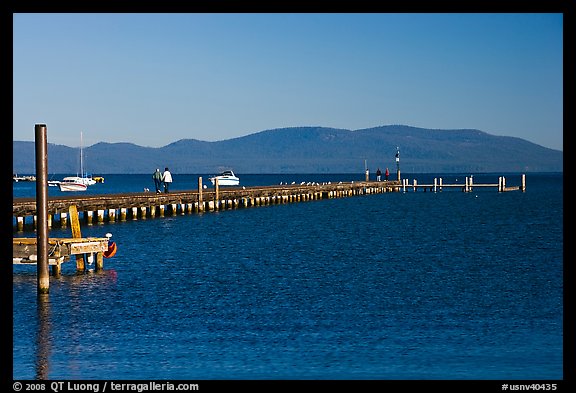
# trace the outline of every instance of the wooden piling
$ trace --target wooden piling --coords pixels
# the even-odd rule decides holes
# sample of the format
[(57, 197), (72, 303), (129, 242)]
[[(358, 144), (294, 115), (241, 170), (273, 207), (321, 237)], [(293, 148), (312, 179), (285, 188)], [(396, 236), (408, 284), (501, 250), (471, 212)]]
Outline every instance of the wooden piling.
[(522, 174), (521, 181), (521, 191), (525, 192), (526, 188), (526, 175), (524, 174)]
[(35, 148), (36, 180), (36, 198), (37, 212), (39, 223), (37, 233), (37, 290), (38, 294), (45, 294), (49, 293), (49, 278), (48, 239), (48, 228), (47, 224), (48, 208), (47, 174), (48, 162), (47, 135), (46, 124), (35, 124)]
[[(72, 238), (82, 238), (79, 219), (78, 215), (77, 206), (75, 205), (70, 205), (69, 208), (70, 218), (71, 222)], [(76, 254), (76, 265), (77, 271), (85, 271), (85, 261), (84, 254)]]
[(102, 252), (98, 252), (96, 255), (96, 259), (95, 268), (96, 271), (103, 270), (103, 254)]

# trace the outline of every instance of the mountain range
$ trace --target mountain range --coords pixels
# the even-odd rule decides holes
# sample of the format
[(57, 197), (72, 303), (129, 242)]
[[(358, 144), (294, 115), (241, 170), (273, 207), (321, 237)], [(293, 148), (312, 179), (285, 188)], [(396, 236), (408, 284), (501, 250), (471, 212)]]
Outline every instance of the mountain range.
[[(497, 136), (475, 129), (453, 129), (449, 130), (420, 128), (403, 125), (387, 125), (372, 128), (353, 130), (319, 127), (292, 127), (266, 130), (245, 136), (214, 142), (210, 142), (193, 139), (182, 139), (162, 147), (144, 147), (129, 143), (111, 143), (101, 142), (82, 149), (84, 171), (94, 174), (128, 174), (151, 173), (157, 168), (169, 167), (172, 173), (217, 173), (226, 169), (232, 169), (237, 173), (261, 174), (290, 173), (363, 173), (366, 167), (372, 172), (389, 167), (391, 172), (396, 170), (396, 153), (399, 149), (399, 164), (402, 172), (410, 173), (563, 172), (563, 152), (538, 145), (517, 137)], [(48, 143), (48, 173), (80, 173), (80, 148)], [(13, 141), (13, 174), (35, 174), (35, 142)]]

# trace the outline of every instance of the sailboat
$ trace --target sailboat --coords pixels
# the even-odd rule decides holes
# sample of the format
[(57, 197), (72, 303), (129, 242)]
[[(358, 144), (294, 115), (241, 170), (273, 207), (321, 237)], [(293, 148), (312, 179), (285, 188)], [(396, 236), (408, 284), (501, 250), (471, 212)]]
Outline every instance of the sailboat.
[(83, 166), (83, 153), (82, 136), (81, 132), (80, 155), (80, 176), (73, 176), (65, 177), (58, 184), (60, 191), (85, 191), (89, 185), (96, 184), (96, 180), (93, 179), (91, 175), (85, 174)]
[(61, 192), (62, 191), (86, 191), (88, 186), (85, 184), (76, 180), (75, 179), (74, 181), (75, 177), (69, 177), (65, 178), (57, 184)]

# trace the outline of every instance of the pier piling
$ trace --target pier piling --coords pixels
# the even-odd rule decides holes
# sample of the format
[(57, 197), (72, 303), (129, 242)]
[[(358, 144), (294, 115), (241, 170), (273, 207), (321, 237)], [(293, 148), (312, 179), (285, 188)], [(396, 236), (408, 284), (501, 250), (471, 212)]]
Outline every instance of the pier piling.
[(48, 203), (47, 176), (48, 160), (47, 137), (47, 128), (45, 124), (35, 124), (35, 148), (36, 180), (36, 199), (38, 224), (37, 237), (37, 290), (38, 294), (44, 294), (49, 293), (49, 272), (48, 268), (49, 264), (48, 255), (48, 226), (47, 222), (48, 216)]

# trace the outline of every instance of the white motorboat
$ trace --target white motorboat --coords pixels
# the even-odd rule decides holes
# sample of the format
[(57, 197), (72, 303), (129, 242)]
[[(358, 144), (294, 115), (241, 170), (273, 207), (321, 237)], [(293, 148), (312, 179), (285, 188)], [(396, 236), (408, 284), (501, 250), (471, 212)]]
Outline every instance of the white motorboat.
[(210, 177), (209, 179), (212, 183), (214, 185), (216, 184), (216, 180), (218, 180), (218, 185), (221, 186), (235, 186), (239, 185), (239, 178), (234, 174), (232, 170), (228, 170), (224, 171), (220, 174), (216, 176)]
[(86, 191), (87, 187), (88, 187), (86, 183), (75, 181), (73, 176), (69, 178), (66, 178), (59, 182), (58, 186), (60, 190), (65, 192), (70, 191)]

